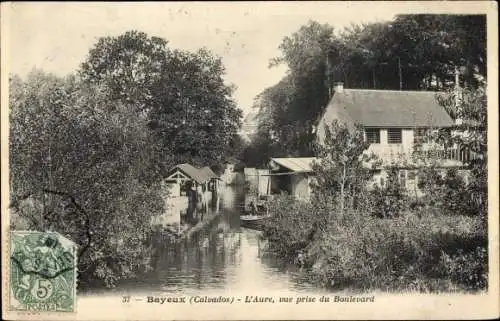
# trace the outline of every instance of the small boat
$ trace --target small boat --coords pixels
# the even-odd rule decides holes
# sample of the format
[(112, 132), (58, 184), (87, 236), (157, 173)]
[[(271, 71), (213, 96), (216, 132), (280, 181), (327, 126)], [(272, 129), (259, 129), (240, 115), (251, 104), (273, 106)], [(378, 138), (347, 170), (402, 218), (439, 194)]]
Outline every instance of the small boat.
[(241, 226), (249, 228), (258, 230), (262, 230), (264, 221), (269, 218), (268, 202), (271, 200), (272, 195), (261, 195), (252, 198), (248, 205), (246, 203), (244, 209), (240, 216), (241, 222)]
[(268, 213), (268, 202), (272, 199), (272, 195), (261, 195), (253, 199), (247, 204), (244, 205), (244, 215), (250, 214), (261, 215), (267, 215)]
[(264, 221), (270, 217), (266, 215), (242, 215), (240, 216), (241, 224), (244, 227), (260, 230), (263, 228)]

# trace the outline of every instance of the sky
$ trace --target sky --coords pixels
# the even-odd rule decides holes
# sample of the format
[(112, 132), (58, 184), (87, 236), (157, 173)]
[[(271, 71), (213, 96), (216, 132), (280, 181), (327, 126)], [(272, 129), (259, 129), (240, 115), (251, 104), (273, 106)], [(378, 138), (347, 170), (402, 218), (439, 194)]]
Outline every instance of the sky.
[(186, 2), (154, 3), (72, 3), (17, 3), (12, 6), (9, 23), (10, 72), (24, 77), (34, 67), (63, 76), (76, 70), (98, 38), (104, 36), (117, 36), (129, 30), (138, 30), (167, 40), (172, 48), (195, 50), (204, 47), (222, 58), (227, 72), (225, 79), (227, 83), (236, 85), (237, 89), (233, 95), (239, 106), (246, 114), (250, 110), (254, 97), (264, 89), (277, 83), (286, 73), (286, 66), (268, 69), (269, 60), (280, 55), (278, 47), (284, 37), (290, 35), (310, 20), (331, 24), (338, 30), (355, 23), (391, 20), (397, 14), (416, 9), (401, 4), (346, 2), (336, 3), (330, 2), (272, 2), (268, 3), (254, 2), (223, 3), (219, 2), (201, 3)]

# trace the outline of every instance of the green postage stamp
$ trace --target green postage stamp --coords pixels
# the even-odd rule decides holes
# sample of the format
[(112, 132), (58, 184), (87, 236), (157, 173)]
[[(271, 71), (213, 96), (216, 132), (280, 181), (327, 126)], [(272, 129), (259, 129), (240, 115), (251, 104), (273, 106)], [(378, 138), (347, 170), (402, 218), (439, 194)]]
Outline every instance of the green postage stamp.
[(10, 293), (9, 310), (15, 311), (75, 312), (76, 295), (77, 251), (75, 243), (55, 232), (10, 231), (10, 268), (9, 289)]

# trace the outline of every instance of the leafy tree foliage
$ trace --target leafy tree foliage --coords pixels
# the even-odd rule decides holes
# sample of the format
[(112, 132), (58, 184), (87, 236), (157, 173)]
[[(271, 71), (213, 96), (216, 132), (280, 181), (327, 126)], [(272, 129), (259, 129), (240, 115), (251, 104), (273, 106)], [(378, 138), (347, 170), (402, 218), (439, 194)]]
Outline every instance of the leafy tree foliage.
[(237, 131), (240, 124), (241, 112), (231, 97), (234, 88), (223, 82), (224, 68), (221, 60), (203, 49), (194, 53), (169, 49), (165, 40), (134, 31), (117, 37), (102, 37), (90, 51), (77, 74), (62, 78), (36, 70), (29, 74), (25, 81), (13, 75), (10, 82), (10, 125), (11, 205), (13, 212), (13, 224), (21, 228), (58, 231), (76, 242), (80, 248), (79, 268), (81, 282), (88, 282), (98, 279), (111, 287), (118, 279), (133, 276), (136, 271), (150, 268), (148, 245), (151, 229), (150, 224), (152, 217), (163, 213), (165, 192), (161, 188), (161, 180), (175, 163), (188, 162), (203, 166), (218, 164), (240, 152), (241, 145)]
[(279, 47), (282, 52), (281, 56), (271, 60), (271, 65), (286, 64), (289, 69), (288, 74), (277, 84), (263, 91), (258, 101), (265, 124), (260, 134), (260, 141), (265, 140), (264, 131), (272, 131), (283, 153), (292, 156), (296, 153), (302, 156), (313, 155), (313, 127), (333, 93), (332, 87), (335, 82), (343, 82), (346, 88), (404, 90), (426, 90), (445, 91), (455, 87), (455, 70), (459, 70), (461, 74), (461, 85), (473, 89), (479, 88), (486, 75), (486, 17), (482, 15), (440, 15), (422, 14), (420, 15), (398, 15), (393, 21), (354, 25), (342, 30), (334, 30), (332, 26), (311, 21), (289, 36), (285, 37)]
[(370, 167), (377, 164), (374, 156), (365, 152), (369, 145), (364, 138), (364, 131), (359, 127), (350, 129), (338, 121), (334, 121), (330, 126), (326, 128), (324, 144), (317, 146), (318, 154), (320, 162), (314, 166), (315, 176), (315, 181), (313, 185), (313, 192), (317, 195), (319, 194), (332, 196), (338, 205), (338, 210), (341, 215), (344, 213), (348, 205), (352, 208), (356, 205), (356, 197), (361, 195), (366, 188), (368, 180), (372, 175)]
[(484, 87), (475, 88), (464, 88), (457, 98), (453, 92), (446, 94), (440, 99), (441, 104), (447, 109), (454, 118), (459, 120), (453, 131), (441, 130), (435, 135), (431, 139), (447, 147), (455, 147), (470, 154), (470, 158), (465, 160), (466, 169), (471, 170), (467, 184), (453, 172), (448, 173), (445, 177), (438, 176), (434, 173), (422, 173), (431, 179), (435, 188), (441, 187), (443, 193), (434, 193), (435, 197), (443, 194), (454, 195), (456, 189), (461, 186), (464, 193), (450, 201), (456, 207), (461, 207), (462, 211), (474, 215), (479, 215), (486, 220), (487, 214), (487, 166), (488, 160), (487, 147), (487, 99)]
[(82, 79), (89, 84), (104, 84), (111, 99), (117, 99), (135, 103), (138, 109), (149, 109), (154, 101), (155, 91), (161, 80), (163, 69), (167, 63), (168, 55), (170, 51), (167, 47), (167, 41), (156, 37), (149, 38), (144, 32), (131, 31), (117, 37), (101, 37), (90, 51), (86, 59), (81, 65), (79, 73)]
[[(439, 291), (451, 285), (474, 290), (487, 288), (487, 235), (486, 231), (487, 185), (486, 97), (484, 91), (486, 56), (485, 16), (452, 15), (403, 15), (389, 22), (355, 25), (337, 34), (330, 26), (311, 22), (283, 41), (281, 46), (282, 56), (272, 60), (273, 64), (286, 63), (290, 71), (278, 84), (265, 90), (258, 101), (262, 117), (257, 135), (248, 150), (254, 148), (289, 155), (307, 156), (316, 153), (321, 160), (314, 168), (316, 183), (313, 187), (313, 203), (308, 207), (289, 199), (278, 199), (270, 211), (275, 219), (266, 222), (265, 235), (279, 255), (289, 259), (298, 258), (296, 250), (300, 250), (320, 282), (333, 288), (392, 289), (407, 291)], [(341, 80), (347, 88), (405, 90), (454, 91), (456, 70), (460, 71), (460, 87), (465, 88), (459, 98), (448, 94), (440, 100), (454, 118), (463, 120), (463, 124), (450, 130), (438, 130), (436, 137), (427, 137), (430, 143), (435, 140), (442, 146), (459, 146), (473, 151), (478, 156), (465, 163), (471, 174), (467, 183), (453, 170), (443, 176), (431, 167), (425, 169), (426, 176), (419, 178), (433, 202), (430, 208), (412, 209), (410, 199), (402, 192), (398, 171), (389, 171), (387, 186), (366, 191), (366, 183), (371, 174), (368, 164), (377, 165), (378, 161), (364, 159), (367, 146), (359, 129), (351, 131), (337, 123), (332, 124), (323, 147), (313, 151), (311, 142), (314, 136), (311, 128), (332, 94), (331, 85)], [(468, 226), (463, 231), (456, 226)]]
[(201, 49), (195, 53), (169, 49), (165, 40), (148, 36), (143, 32), (130, 31), (118, 37), (102, 37), (91, 50), (86, 60), (81, 66), (80, 73), (84, 81), (90, 84), (98, 84), (106, 88), (110, 98), (133, 104), (142, 112), (149, 121), (149, 126), (161, 136), (165, 146), (171, 146), (178, 162), (190, 162), (198, 165), (219, 164), (236, 152), (233, 148), (238, 139), (237, 131), (241, 123), (241, 113), (231, 96), (235, 88), (224, 84), (225, 69), (220, 58), (214, 56), (207, 50)]
[(57, 231), (75, 241), (81, 249), (79, 260), (80, 281), (84, 282), (98, 278), (111, 286), (118, 278), (130, 276), (133, 271), (147, 266), (148, 253), (144, 249), (151, 217), (162, 213), (163, 203), (158, 187), (159, 174), (158, 157), (164, 153), (147, 130), (146, 123), (132, 106), (109, 100), (99, 89), (79, 83), (74, 77), (60, 78), (38, 71), (33, 71), (24, 82), (14, 77), (10, 83), (11, 93), (10, 161), (11, 167), (11, 203), (16, 212), (14, 216), (23, 218), (28, 229)]

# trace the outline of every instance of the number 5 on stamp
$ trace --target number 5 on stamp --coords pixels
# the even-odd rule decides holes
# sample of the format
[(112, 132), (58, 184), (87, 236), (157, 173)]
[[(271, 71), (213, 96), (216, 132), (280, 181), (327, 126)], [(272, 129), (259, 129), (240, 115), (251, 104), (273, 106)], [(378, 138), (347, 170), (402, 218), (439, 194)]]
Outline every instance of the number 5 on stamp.
[(76, 278), (77, 268), (75, 243), (55, 232), (11, 231), (10, 236), (10, 245), (9, 250), (10, 258), (9, 289), (10, 293), (9, 311), (37, 311), (60, 312), (75, 312), (76, 294)]

